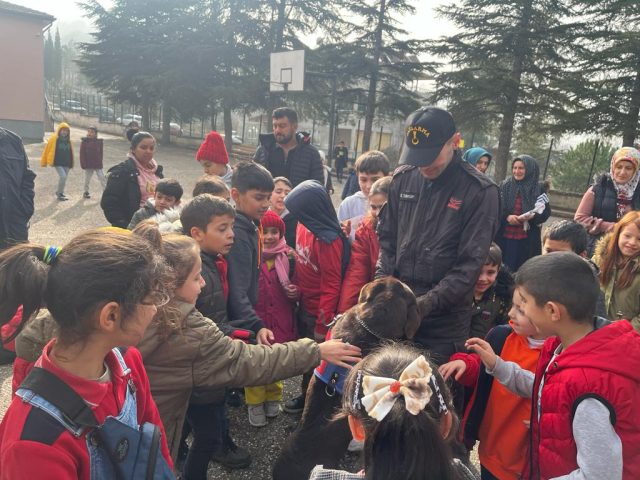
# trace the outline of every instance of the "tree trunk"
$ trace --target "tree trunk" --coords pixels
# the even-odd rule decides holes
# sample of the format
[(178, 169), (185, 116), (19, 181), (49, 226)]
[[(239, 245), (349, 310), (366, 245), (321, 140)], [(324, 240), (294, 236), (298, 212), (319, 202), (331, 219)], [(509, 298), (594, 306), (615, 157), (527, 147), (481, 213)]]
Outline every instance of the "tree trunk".
[(230, 107), (225, 106), (223, 110), (224, 125), (225, 139), (225, 144), (228, 154), (231, 155), (233, 150), (232, 133), (232, 118), (231, 114), (232, 112)]
[(141, 109), (142, 119), (142, 127), (146, 130), (151, 130), (150, 109), (150, 105), (148, 99), (144, 98), (143, 97)]
[(518, 36), (515, 40), (514, 57), (511, 70), (510, 77), (505, 87), (505, 102), (502, 113), (502, 117), (499, 130), (499, 138), (498, 149), (495, 161), (495, 179), (498, 183), (506, 177), (508, 161), (510, 156), (510, 151), (521, 86), (521, 80), (525, 55), (526, 55), (528, 40), (527, 36), (531, 18), (532, 10), (530, 2), (525, 2), (524, 9), (520, 18)]
[(378, 19), (375, 36), (375, 40), (371, 73), (368, 92), (365, 116), (365, 121), (363, 135), (363, 146), (362, 151), (365, 152), (369, 150), (373, 123), (376, 107), (376, 94), (378, 79), (379, 65), (382, 47), (382, 38), (386, 7), (386, 0), (380, 0), (380, 8), (378, 14)]
[(637, 136), (637, 129), (640, 111), (640, 68), (639, 66), (634, 82), (634, 86), (626, 122), (625, 123), (623, 131), (623, 146), (633, 147)]
[(171, 109), (171, 108), (165, 101), (163, 105), (162, 118), (162, 132), (161, 143), (164, 145), (169, 145), (171, 141), (170, 136)]

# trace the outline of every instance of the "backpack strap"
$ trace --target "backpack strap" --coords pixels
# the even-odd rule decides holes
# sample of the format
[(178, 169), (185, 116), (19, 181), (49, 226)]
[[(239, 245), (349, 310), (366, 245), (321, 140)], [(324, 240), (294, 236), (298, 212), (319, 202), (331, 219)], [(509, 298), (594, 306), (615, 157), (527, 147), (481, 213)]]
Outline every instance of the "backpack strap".
[(97, 428), (99, 424), (92, 410), (87, 404), (68, 384), (52, 373), (40, 367), (34, 367), (22, 383), (19, 388), (30, 390), (43, 398), (60, 410), (69, 420), (78, 425), (93, 428)]

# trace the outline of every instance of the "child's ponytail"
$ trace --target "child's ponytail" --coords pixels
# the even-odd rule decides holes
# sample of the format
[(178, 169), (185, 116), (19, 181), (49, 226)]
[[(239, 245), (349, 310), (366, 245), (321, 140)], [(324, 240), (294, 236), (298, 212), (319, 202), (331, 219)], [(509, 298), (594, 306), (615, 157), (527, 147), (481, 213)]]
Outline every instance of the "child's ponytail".
[(4, 341), (11, 341), (20, 331), (25, 322), (41, 308), (43, 307), (49, 269), (51, 264), (55, 262), (59, 251), (58, 247), (45, 247), (34, 244), (18, 244), (0, 253), (0, 325), (6, 324), (15, 314), (19, 306), (23, 304), (23, 316), (21, 324), (10, 338)]

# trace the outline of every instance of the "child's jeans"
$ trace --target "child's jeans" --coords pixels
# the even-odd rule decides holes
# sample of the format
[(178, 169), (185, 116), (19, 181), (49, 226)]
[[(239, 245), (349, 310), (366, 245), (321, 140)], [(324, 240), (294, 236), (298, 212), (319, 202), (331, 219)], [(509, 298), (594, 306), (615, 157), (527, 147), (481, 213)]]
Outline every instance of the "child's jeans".
[(54, 166), (55, 169), (59, 176), (58, 186), (56, 193), (58, 195), (63, 195), (68, 175), (70, 168), (61, 166)]
[(94, 173), (98, 176), (97, 177), (101, 184), (103, 190), (106, 188), (107, 180), (102, 169), (85, 169), (84, 192), (89, 192), (90, 181)]
[(282, 400), (283, 396), (283, 381), (278, 381), (268, 385), (253, 387), (245, 387), (245, 401), (247, 405), (257, 405), (262, 404), (267, 401), (274, 402), (278, 402)]
[(183, 477), (189, 480), (206, 480), (209, 462), (214, 454), (223, 451), (228, 433), (228, 419), (224, 400), (218, 403), (199, 405), (190, 403), (187, 413), (187, 419), (191, 427), (192, 441), (183, 469)]

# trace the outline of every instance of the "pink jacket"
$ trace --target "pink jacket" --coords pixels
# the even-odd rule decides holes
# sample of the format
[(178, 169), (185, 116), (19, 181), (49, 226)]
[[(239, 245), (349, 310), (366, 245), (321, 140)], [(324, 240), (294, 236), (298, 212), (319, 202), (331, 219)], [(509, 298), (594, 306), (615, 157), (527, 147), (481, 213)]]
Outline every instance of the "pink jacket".
[(263, 261), (260, 267), (258, 300), (255, 306), (255, 312), (262, 320), (267, 328), (273, 331), (276, 343), (282, 343), (298, 339), (295, 324), (293, 302), (287, 298), (285, 292), (278, 279), (275, 267), (269, 270), (265, 261)]

